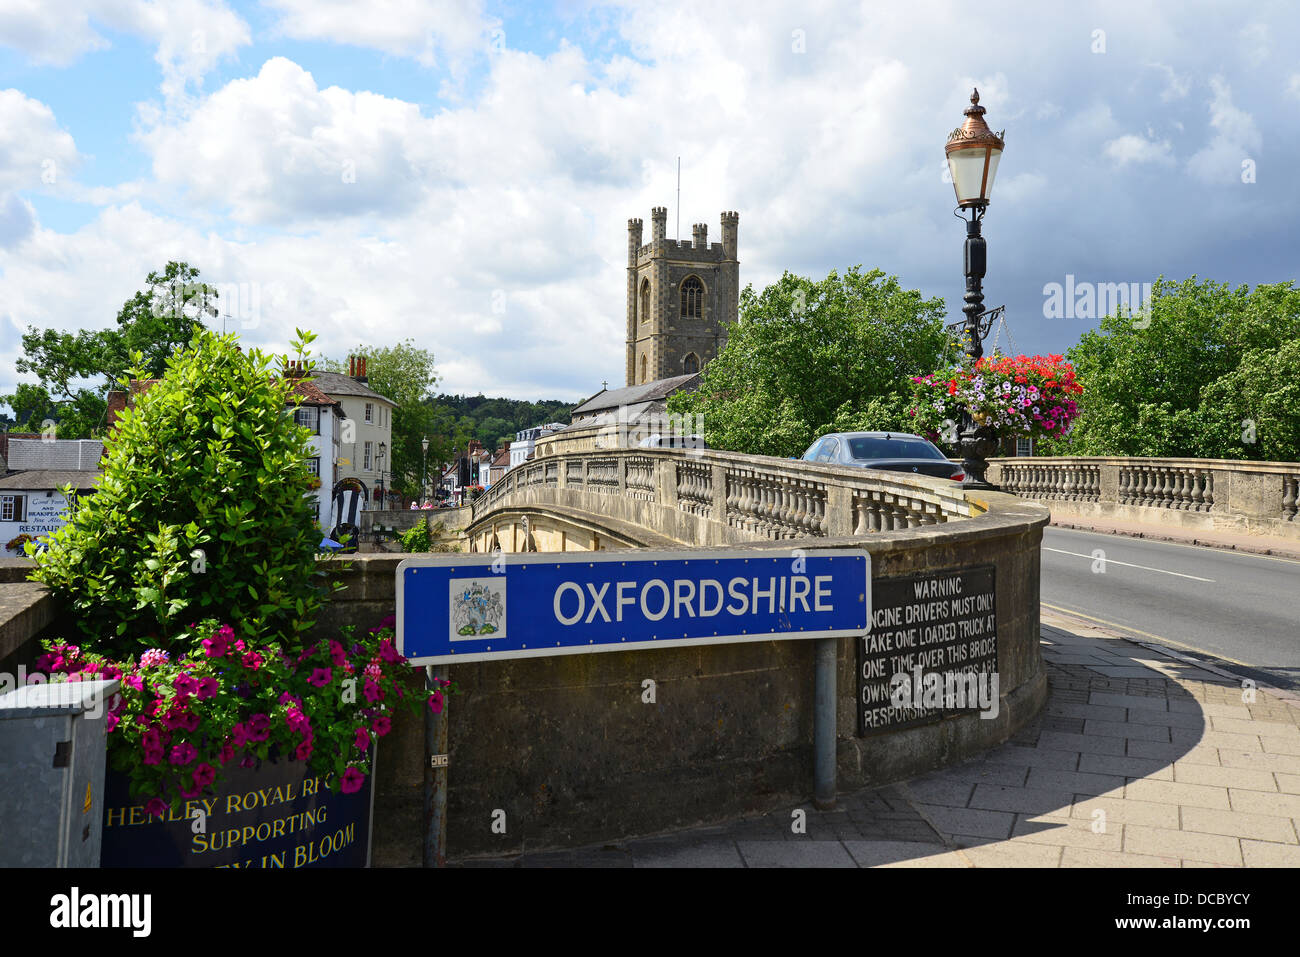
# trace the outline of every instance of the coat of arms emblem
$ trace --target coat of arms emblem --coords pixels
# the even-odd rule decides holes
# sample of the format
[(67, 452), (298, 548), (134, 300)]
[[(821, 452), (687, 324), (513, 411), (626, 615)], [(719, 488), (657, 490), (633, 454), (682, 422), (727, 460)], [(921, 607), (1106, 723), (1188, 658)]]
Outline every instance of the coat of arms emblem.
[(451, 579), (450, 584), (450, 637), (452, 641), (487, 637), (504, 638), (506, 623), (505, 592), (505, 580), (498, 578), (494, 580), (464, 579)]

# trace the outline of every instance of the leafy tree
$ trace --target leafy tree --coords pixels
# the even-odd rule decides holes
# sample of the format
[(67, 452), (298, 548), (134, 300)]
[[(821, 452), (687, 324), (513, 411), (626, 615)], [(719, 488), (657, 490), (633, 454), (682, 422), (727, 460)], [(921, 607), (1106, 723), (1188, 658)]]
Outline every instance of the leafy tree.
[(702, 415), (706, 438), (711, 447), (779, 456), (800, 455), (819, 433), (844, 429), (912, 431), (907, 414), (910, 376), (924, 374), (956, 355), (955, 346), (944, 325), (942, 299), (923, 299), (919, 291), (902, 289), (895, 277), (853, 266), (842, 277), (834, 271), (818, 282), (788, 273), (758, 294), (748, 285), (741, 295), (739, 322), (731, 328), (726, 347), (703, 371), (698, 391), (671, 396), (668, 409), (673, 413)]
[(162, 272), (149, 272), (146, 290), (136, 292), (118, 311), (115, 328), (67, 332), (31, 327), (22, 338), (24, 355), (16, 364), (17, 372), (37, 375), (38, 385), (21, 384), (13, 395), (0, 396), (0, 401), (13, 408), (22, 431), (41, 431), (45, 418), (57, 421), (57, 435), (67, 438), (88, 437), (103, 430), (107, 393), (115, 380), (124, 374), (138, 353), (138, 369), (145, 378), (159, 378), (173, 352), (189, 343), (197, 331), (203, 328), (203, 316), (215, 314), (216, 290), (197, 281), (199, 270), (185, 263), (169, 261)]
[[(1042, 451), (1059, 454), (1203, 457), (1235, 447), (1234, 457), (1263, 458), (1264, 443), (1232, 445), (1230, 437), (1243, 431), (1243, 419), (1254, 417), (1243, 399), (1246, 393), (1264, 401), (1258, 376), (1286, 368), (1281, 356), (1247, 358), (1251, 352), (1276, 353), (1300, 337), (1300, 291), (1290, 283), (1231, 289), (1227, 285), (1192, 277), (1177, 283), (1160, 277), (1154, 285), (1149, 305), (1139, 316), (1123, 310), (1102, 320), (1098, 330), (1085, 333), (1067, 354), (1086, 390), (1080, 401), (1080, 417), (1068, 441), (1046, 444)], [(1277, 458), (1297, 458), (1300, 450), (1282, 416), (1273, 426), (1269, 446)]]
[[(93, 638), (97, 651), (123, 656), (166, 645), (189, 622), (213, 616), (228, 621), (250, 638), (273, 638), (291, 648), (313, 623), (320, 601), (313, 584), (320, 535), (310, 488), (308, 433), (285, 411), (293, 381), (280, 377), (278, 360), (257, 350), (239, 351), (233, 334), (224, 337), (204, 331), (185, 349), (168, 358), (161, 379), (122, 414), (107, 444), (102, 476), (95, 493), (76, 502), (65, 525), (48, 537), (48, 551), (37, 555), (33, 579), (48, 585), (83, 637)], [(314, 337), (300, 333), (297, 352)]]
[(1212, 458), (1294, 461), (1300, 458), (1300, 339), (1291, 339), (1275, 350), (1260, 349), (1247, 351), (1236, 369), (1207, 386), (1203, 391), (1198, 424), (1201, 438), (1198, 450), (1201, 456)]

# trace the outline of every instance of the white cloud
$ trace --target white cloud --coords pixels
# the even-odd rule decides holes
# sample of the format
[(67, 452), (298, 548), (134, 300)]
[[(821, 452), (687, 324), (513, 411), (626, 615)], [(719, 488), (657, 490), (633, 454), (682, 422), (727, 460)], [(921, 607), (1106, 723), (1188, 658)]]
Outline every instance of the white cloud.
[(1300, 99), (1300, 73), (1292, 75), (1289, 79), (1287, 91), (1290, 95)]
[(1103, 154), (1120, 166), (1124, 166), (1130, 163), (1168, 163), (1172, 161), (1171, 152), (1171, 143), (1167, 140), (1157, 142), (1141, 136), (1126, 134), (1106, 143), (1103, 149)]
[(1262, 145), (1262, 139), (1252, 115), (1234, 105), (1230, 87), (1223, 77), (1214, 75), (1209, 82), (1215, 97), (1209, 102), (1210, 126), (1215, 132), (1209, 143), (1188, 160), (1188, 170), (1195, 177), (1206, 182), (1239, 183), (1243, 161), (1256, 157)]
[(92, 23), (144, 37), (157, 44), (155, 59), (163, 73), (162, 91), (168, 102), (184, 98), (189, 84), (198, 84), (217, 62), (252, 41), (248, 25), (221, 0), (61, 0), (56, 4), (45, 0), (8, 0), (0, 6), (0, 43), (23, 52), (33, 62), (67, 66), (88, 51), (109, 47), (109, 42)]
[(0, 130), (4, 131), (0, 144), (0, 190), (56, 186), (78, 163), (80, 158), (72, 136), (58, 126), (53, 111), (45, 104), (29, 97), (15, 89), (0, 90)]
[(1191, 79), (1189, 75), (1179, 74), (1171, 67), (1165, 64), (1153, 63), (1152, 67), (1160, 71), (1165, 75), (1166, 83), (1161, 93), (1160, 98), (1162, 102), (1169, 102), (1185, 98), (1191, 90)]
[(370, 0), (362, 5), (348, 0), (264, 0), (264, 4), (280, 13), (277, 29), (296, 39), (320, 40), (375, 49), (393, 55), (410, 57), (427, 66), (432, 66), (444, 59), (455, 62), (474, 51), (487, 52), (490, 43), (505, 41), (503, 33), (494, 38), (491, 31), (500, 30), (498, 21), (484, 16), (482, 0)]

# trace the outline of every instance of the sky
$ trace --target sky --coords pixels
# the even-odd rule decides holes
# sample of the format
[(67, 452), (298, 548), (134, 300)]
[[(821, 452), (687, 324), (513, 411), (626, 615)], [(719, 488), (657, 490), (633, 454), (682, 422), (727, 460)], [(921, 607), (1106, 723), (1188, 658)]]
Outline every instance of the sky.
[(952, 321), (961, 319), (963, 237), (942, 148), (977, 86), (991, 128), (1006, 131), (1006, 147), (983, 228), (988, 244), (987, 306), (1007, 305), (1002, 350), (1062, 353), (1100, 320), (1083, 297), (1052, 307), (1050, 288), (1202, 277), (1235, 285), (1299, 280), (1300, 10), (1285, 3), (860, 3), (485, 2), (481, 0), (58, 0), (0, 0), (0, 392), (12, 392), (26, 328), (108, 328), (122, 304), (169, 260), (187, 261), (221, 291), (225, 325), (254, 347), (283, 352), (299, 327), (316, 332), (318, 353), (341, 359), (356, 345), (387, 346), (408, 339), (434, 353), (442, 392), (574, 401), (624, 381), (626, 221), (667, 205), (669, 237), (701, 221), (718, 242), (722, 210), (739, 211), (740, 282), (760, 289), (787, 270), (816, 279), (861, 263), (946, 302)]

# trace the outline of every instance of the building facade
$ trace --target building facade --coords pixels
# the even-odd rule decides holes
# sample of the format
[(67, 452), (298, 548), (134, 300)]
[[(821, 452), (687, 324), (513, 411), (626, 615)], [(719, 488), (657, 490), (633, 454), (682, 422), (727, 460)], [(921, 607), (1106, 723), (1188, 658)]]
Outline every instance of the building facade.
[(537, 440), (542, 437), (564, 429), (566, 425), (562, 423), (551, 423), (526, 429), (516, 432), (516, 439), (510, 443), (509, 450), (510, 454), (509, 467), (513, 468), (525, 462), (533, 452)]
[(706, 224), (694, 224), (692, 241), (669, 240), (666, 236), (667, 208), (654, 207), (650, 242), (644, 245), (642, 219), (628, 220), (626, 385), (631, 386), (696, 373), (725, 346), (728, 327), (738, 316), (739, 282), (737, 250), (739, 213), (731, 211), (721, 213), (722, 243), (708, 244)]
[(103, 443), (97, 440), (47, 440), (35, 437), (15, 437), (8, 437), (5, 451), (7, 464), (13, 471), (0, 477), (0, 557), (15, 557), (24, 555), (22, 545), (27, 541), (39, 541), (65, 524), (68, 502), (61, 491), (64, 486), (71, 486), (74, 495), (90, 493), (99, 480)]
[(342, 414), (337, 480), (357, 479), (364, 489), (361, 508), (368, 510), (383, 507), (383, 498), (392, 499), (392, 417), (397, 404), (368, 386), (367, 358), (349, 356), (348, 373), (313, 372), (313, 384), (341, 406)]

